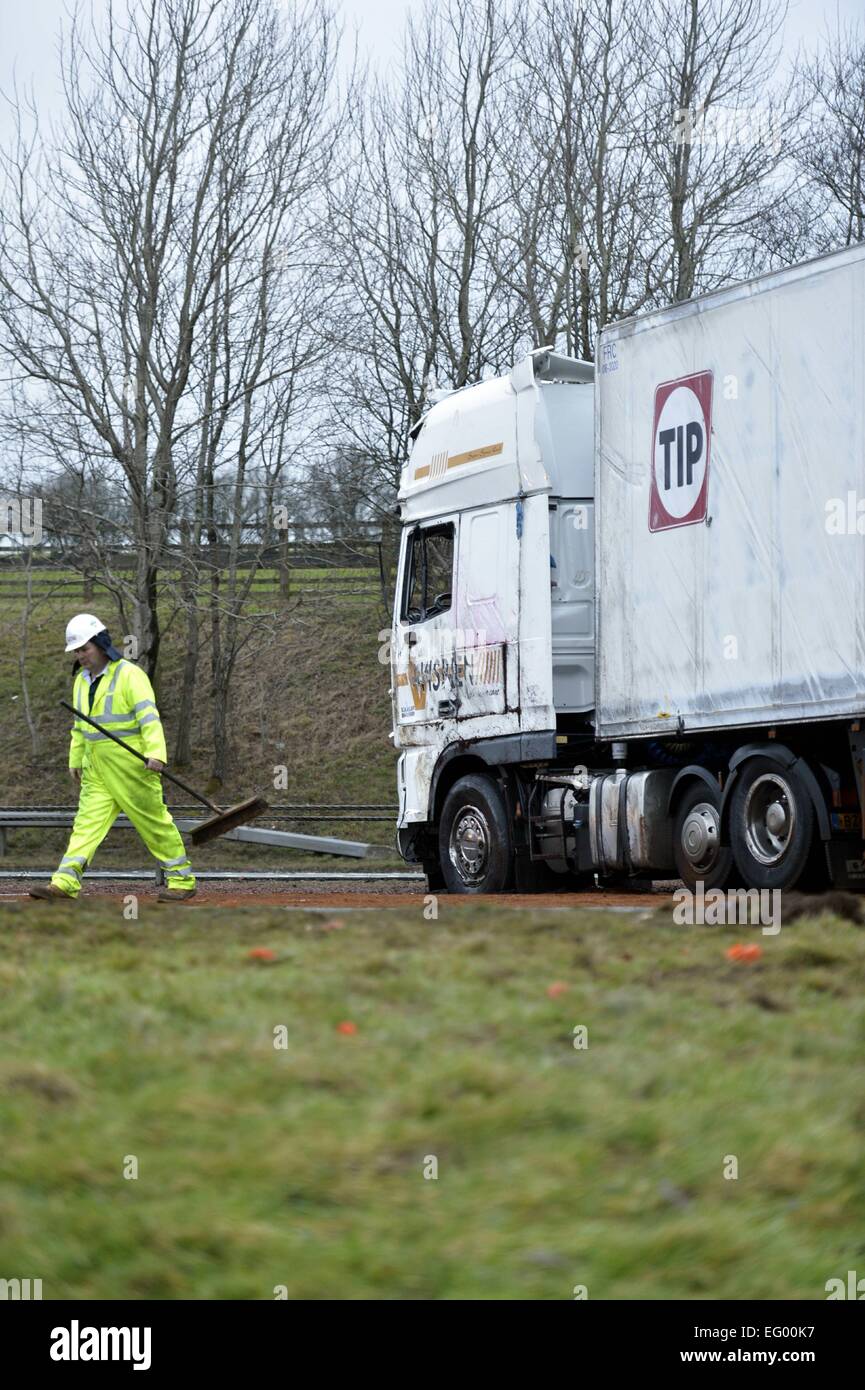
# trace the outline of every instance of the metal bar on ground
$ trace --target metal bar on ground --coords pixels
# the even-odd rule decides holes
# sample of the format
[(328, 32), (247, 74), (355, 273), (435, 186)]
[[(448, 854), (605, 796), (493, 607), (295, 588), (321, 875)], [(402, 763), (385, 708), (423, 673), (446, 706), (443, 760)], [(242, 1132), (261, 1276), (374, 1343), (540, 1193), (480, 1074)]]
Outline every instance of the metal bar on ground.
[[(240, 826), (218, 837), (222, 839), (235, 840), (251, 843), (348, 857), (365, 858), (376, 848), (368, 844), (327, 837), (313, 836), (246, 826)], [(175, 823), (179, 829), (192, 831), (201, 822), (197, 820), (176, 819)]]

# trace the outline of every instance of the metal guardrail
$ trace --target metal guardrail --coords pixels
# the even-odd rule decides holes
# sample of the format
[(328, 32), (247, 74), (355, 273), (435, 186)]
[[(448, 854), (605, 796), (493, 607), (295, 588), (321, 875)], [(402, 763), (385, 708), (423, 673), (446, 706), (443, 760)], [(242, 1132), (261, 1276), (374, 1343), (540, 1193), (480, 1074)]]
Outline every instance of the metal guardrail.
[[(257, 881), (277, 882), (284, 881), (378, 881), (384, 880), (425, 881), (425, 874), (411, 871), (275, 871), (205, 870), (196, 872), (196, 880)], [(87, 870), (86, 880), (114, 880), (133, 881), (152, 880), (153, 874), (146, 870)], [(20, 879), (28, 881), (32, 879), (45, 880), (54, 870), (16, 870), (2, 869), (0, 873), (0, 880)]]

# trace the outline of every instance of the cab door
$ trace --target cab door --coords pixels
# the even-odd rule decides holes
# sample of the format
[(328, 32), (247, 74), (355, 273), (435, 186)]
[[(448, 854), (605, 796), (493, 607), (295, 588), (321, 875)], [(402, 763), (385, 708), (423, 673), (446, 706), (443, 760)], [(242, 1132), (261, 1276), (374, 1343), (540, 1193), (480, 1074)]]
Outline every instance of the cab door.
[(455, 717), (459, 701), (459, 679), (455, 657), (453, 611), (459, 518), (455, 515), (419, 524), (409, 529), (404, 542), (398, 610), (395, 619), (392, 641), (395, 713), (398, 724), (405, 727), (419, 726)]
[(462, 515), (458, 551), (458, 595), (455, 626), (457, 666), (460, 678), (459, 718), (465, 720), (505, 714), (506, 708), (518, 707), (517, 652), (517, 548), (515, 503), (504, 503)]

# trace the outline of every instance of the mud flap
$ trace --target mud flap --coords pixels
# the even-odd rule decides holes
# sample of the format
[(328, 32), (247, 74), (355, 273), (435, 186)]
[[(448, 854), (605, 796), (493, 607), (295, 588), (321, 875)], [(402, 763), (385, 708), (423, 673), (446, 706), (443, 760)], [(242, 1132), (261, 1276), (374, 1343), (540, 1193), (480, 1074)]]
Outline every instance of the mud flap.
[(855, 839), (833, 840), (825, 844), (831, 878), (834, 887), (854, 893), (865, 893), (865, 846), (859, 837)]

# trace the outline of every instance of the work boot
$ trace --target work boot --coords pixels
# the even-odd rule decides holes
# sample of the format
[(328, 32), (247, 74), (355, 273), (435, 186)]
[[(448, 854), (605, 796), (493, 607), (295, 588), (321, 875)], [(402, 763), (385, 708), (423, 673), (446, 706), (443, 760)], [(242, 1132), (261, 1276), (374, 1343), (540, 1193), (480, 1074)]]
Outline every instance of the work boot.
[(47, 900), (63, 900), (75, 902), (77, 898), (70, 894), (50, 883), (49, 884), (37, 886), (29, 890), (29, 896), (36, 899)]
[(178, 890), (172, 890), (169, 888), (162, 888), (158, 894), (156, 901), (159, 903), (182, 903), (189, 900), (196, 895), (197, 889), (195, 888)]

